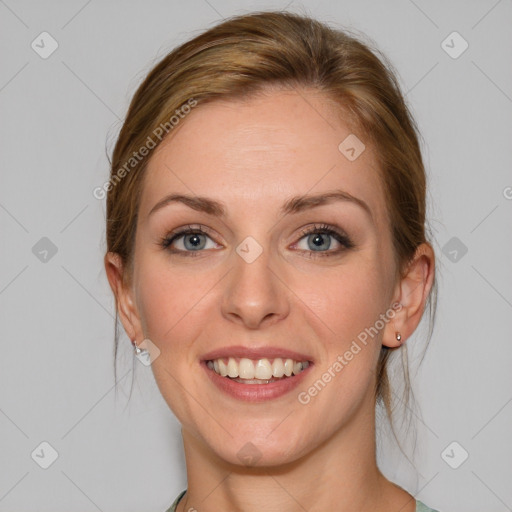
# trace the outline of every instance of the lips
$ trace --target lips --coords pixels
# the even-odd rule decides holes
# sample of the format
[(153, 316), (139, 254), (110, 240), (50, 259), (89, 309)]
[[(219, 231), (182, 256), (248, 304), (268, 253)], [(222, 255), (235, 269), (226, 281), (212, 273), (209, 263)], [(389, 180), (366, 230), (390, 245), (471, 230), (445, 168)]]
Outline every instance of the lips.
[(275, 358), (290, 359), (297, 361), (308, 361), (313, 362), (312, 357), (309, 355), (286, 349), (277, 347), (254, 347), (232, 346), (212, 351), (202, 356), (200, 360), (204, 361), (213, 360), (222, 358), (226, 359), (230, 357), (239, 358), (245, 358), (253, 360), (263, 359), (266, 358), (271, 359)]
[(235, 398), (252, 402), (259, 402), (279, 397), (289, 392), (296, 387), (313, 365), (313, 361), (311, 356), (282, 348), (272, 347), (249, 348), (241, 346), (233, 346), (216, 350), (205, 354), (201, 359), (201, 364), (214, 384), (222, 391)]

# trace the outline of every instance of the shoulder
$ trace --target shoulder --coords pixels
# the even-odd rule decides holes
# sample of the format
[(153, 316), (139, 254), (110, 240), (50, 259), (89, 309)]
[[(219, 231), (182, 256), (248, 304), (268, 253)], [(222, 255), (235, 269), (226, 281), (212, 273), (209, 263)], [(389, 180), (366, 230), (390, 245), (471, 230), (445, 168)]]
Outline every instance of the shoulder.
[(176, 510), (177, 505), (183, 496), (186, 493), (186, 489), (179, 494), (171, 506), (164, 512), (175, 512)]
[(430, 508), (417, 499), (416, 502), (416, 512), (439, 512), (435, 510)]

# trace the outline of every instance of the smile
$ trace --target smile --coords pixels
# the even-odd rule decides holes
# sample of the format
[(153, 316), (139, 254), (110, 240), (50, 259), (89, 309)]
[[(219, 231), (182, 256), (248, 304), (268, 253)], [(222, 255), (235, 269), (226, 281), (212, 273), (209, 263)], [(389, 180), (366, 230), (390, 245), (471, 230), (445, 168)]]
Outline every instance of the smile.
[(207, 367), (218, 375), (231, 379), (244, 384), (269, 384), (278, 380), (297, 375), (309, 367), (309, 361), (299, 361), (289, 358), (276, 358), (270, 359), (266, 358), (256, 359), (230, 357), (226, 358), (220, 358), (206, 361)]

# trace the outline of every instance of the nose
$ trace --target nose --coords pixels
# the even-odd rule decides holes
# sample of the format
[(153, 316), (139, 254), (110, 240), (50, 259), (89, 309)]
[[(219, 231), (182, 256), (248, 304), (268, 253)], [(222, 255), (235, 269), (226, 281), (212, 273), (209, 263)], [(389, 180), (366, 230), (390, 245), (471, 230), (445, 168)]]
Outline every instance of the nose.
[(233, 266), (227, 277), (227, 283), (222, 304), (222, 313), (225, 318), (251, 329), (256, 329), (276, 323), (288, 316), (290, 309), (289, 296), (287, 288), (283, 283), (282, 277), (278, 276), (278, 269), (271, 265), (269, 254), (265, 249), (256, 260), (249, 263), (237, 254), (233, 252)]

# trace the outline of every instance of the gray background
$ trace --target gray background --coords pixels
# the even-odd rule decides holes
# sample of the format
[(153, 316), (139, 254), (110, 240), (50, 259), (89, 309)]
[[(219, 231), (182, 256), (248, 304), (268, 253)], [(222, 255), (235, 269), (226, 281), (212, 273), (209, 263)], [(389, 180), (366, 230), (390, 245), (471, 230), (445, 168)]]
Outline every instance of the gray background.
[[(128, 338), (122, 337), (117, 389), (113, 377), (113, 299), (103, 271), (105, 206), (91, 192), (108, 178), (107, 150), (111, 150), (132, 94), (149, 68), (172, 47), (225, 17), (253, 9), (287, 8), (366, 33), (393, 62), (424, 138), (424, 155), (430, 178), (430, 217), (438, 255), (439, 313), (432, 341), (418, 371), (422, 334), (407, 341), (413, 352), (416, 397), (422, 414), (416, 413), (419, 434), (413, 467), (390, 442), (382, 442), (378, 457), (386, 474), (431, 506), (445, 512), (512, 511), (512, 346), (511, 333), (512, 303), (512, 152), (512, 1), (313, 1), (309, 2), (210, 0), (132, 2), (84, 0), (53, 2), (0, 0), (0, 131), (0, 224), (1, 228), (0, 301), (1, 343), (0, 372), (0, 511), (163, 511), (186, 484), (179, 426), (155, 386), (151, 370), (133, 359)], [(32, 41), (47, 52), (51, 42), (42, 32), (46, 31), (59, 43), (56, 51), (45, 60), (31, 46)], [(51, 452), (42, 442), (48, 442), (59, 456), (46, 470), (39, 465), (50, 462)], [(470, 46), (461, 54), (465, 41), (449, 35), (456, 30)], [(132, 400), (126, 400), (134, 377)]]

